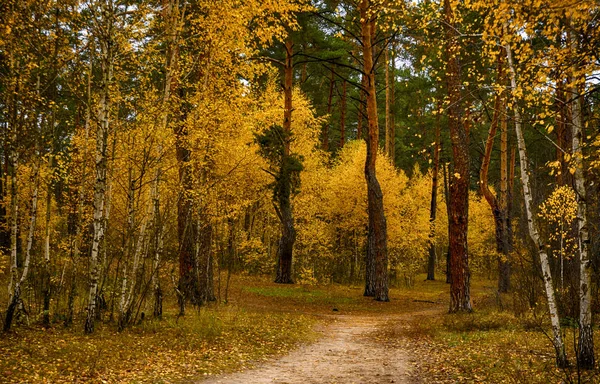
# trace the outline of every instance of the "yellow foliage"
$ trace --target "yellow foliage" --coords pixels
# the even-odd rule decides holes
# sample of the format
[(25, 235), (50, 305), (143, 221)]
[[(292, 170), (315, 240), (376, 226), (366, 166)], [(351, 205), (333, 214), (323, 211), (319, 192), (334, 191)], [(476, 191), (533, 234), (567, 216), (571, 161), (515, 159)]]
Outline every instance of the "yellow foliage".
[(576, 240), (572, 234), (572, 226), (577, 216), (578, 209), (575, 192), (570, 186), (561, 186), (556, 188), (540, 206), (540, 211), (538, 215), (546, 226), (547, 235), (550, 241), (557, 242), (560, 254), (571, 258), (577, 248)]
[(469, 224), (468, 233), (469, 265), (473, 272), (478, 273), (484, 273), (488, 274), (496, 268), (496, 262), (498, 255), (496, 249), (495, 226), (493, 215), (490, 210), (490, 206), (484, 198), (471, 191), (469, 197)]

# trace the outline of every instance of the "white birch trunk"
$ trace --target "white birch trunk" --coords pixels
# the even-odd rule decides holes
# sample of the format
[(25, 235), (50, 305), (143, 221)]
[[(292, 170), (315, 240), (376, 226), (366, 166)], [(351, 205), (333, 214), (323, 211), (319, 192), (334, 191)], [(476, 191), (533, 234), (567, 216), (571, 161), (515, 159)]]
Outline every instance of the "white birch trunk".
[(11, 249), (10, 258), (11, 262), (10, 271), (10, 278), (8, 287), (9, 301), (12, 301), (12, 297), (14, 292), (14, 287), (17, 283), (18, 275), (17, 253), (18, 249), (18, 209), (19, 209), (17, 192), (18, 188), (17, 181), (18, 164), (19, 158), (16, 147), (17, 139), (17, 133), (16, 126), (12, 126), (12, 131), (10, 149), (11, 170), (10, 174), (11, 182), (11, 188), (10, 192), (11, 198)]
[[(579, 367), (589, 369), (593, 368), (595, 364), (591, 304), (591, 262), (589, 252), (590, 241), (587, 222), (587, 206), (582, 147), (583, 135), (582, 131), (583, 123), (581, 104), (581, 98), (576, 75), (574, 72), (571, 78), (572, 116), (572, 151), (575, 168), (574, 178), (578, 209), (576, 218), (578, 234), (578, 246), (580, 266), (580, 281), (579, 286), (580, 302), (578, 356)], [(577, 50), (577, 40), (572, 35), (571, 46), (574, 54)]]
[[(536, 247), (540, 261), (548, 304), (553, 332), (553, 342), (556, 352), (556, 362), (559, 367), (566, 367), (568, 363), (562, 339), (558, 312), (556, 304), (555, 295), (549, 263), (545, 247), (540, 237), (537, 224), (536, 217), (533, 213), (532, 208), (533, 201), (529, 177), (530, 172), (528, 162), (526, 146), (521, 125), (521, 115), (516, 100), (513, 100), (513, 106), (515, 121), (515, 128), (519, 153), (521, 177), (523, 188), (524, 200), (529, 232), (530, 236)], [(508, 62), (512, 91), (515, 91), (517, 87), (516, 72), (514, 66), (510, 43), (506, 42), (505, 46)], [(504, 25), (505, 35), (508, 28), (506, 24)]]
[(98, 125), (96, 137), (96, 159), (95, 174), (96, 178), (94, 192), (93, 236), (90, 260), (90, 268), (88, 306), (87, 316), (85, 324), (85, 333), (93, 333), (96, 311), (96, 299), (98, 291), (99, 269), (98, 257), (100, 244), (104, 236), (104, 209), (106, 190), (107, 144), (110, 125), (110, 109), (111, 105), (110, 94), (110, 87), (112, 80), (113, 61), (112, 52), (112, 17), (111, 3), (102, 5), (103, 21), (105, 25), (96, 27), (101, 31), (100, 39), (101, 53), (100, 61), (101, 69), (100, 97), (98, 115)]
[[(162, 160), (162, 146), (159, 146), (159, 154), (158, 163), (155, 175), (154, 184), (152, 189), (154, 237), (154, 241), (152, 273), (152, 282), (154, 294), (154, 306), (153, 311), (154, 317), (160, 318), (162, 315), (162, 294), (159, 277), (159, 269), (163, 243), (162, 238), (162, 221), (160, 215), (160, 178), (162, 173), (162, 169), (160, 163)], [(166, 128), (166, 121), (163, 127)]]
[(18, 157), (16, 147), (16, 130), (14, 130), (12, 139), (14, 140), (11, 144), (11, 149), (13, 160), (12, 186), (11, 191), (12, 205), (14, 210), (11, 235), (12, 239), (11, 259), (11, 276), (9, 286), (9, 298), (4, 327), (5, 332), (9, 331), (18, 305), (20, 304), (21, 290), (22, 286), (27, 278), (30, 266), (31, 258), (31, 253), (37, 217), (37, 210), (39, 190), (39, 166), (38, 159), (35, 159), (33, 166), (34, 188), (31, 198), (31, 212), (25, 251), (25, 258), (23, 264), (23, 269), (20, 278), (18, 276), (17, 253), (18, 229), (18, 218), (16, 215), (18, 203), (18, 198), (16, 194), (17, 170), (16, 166)]

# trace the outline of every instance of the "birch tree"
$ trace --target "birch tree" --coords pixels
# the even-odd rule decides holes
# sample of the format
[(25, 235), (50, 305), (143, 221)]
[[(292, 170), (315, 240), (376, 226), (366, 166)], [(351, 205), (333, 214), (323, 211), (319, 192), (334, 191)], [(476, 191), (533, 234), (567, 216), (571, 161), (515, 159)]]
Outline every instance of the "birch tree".
[[(578, 244), (577, 248), (579, 255), (580, 278), (579, 285), (580, 306), (579, 317), (578, 364), (585, 369), (592, 369), (595, 365), (594, 343), (592, 321), (592, 272), (592, 261), (589, 253), (590, 239), (588, 226), (587, 209), (588, 201), (586, 189), (586, 181), (584, 167), (584, 157), (582, 148), (584, 139), (583, 132), (583, 113), (581, 104), (583, 97), (580, 91), (581, 81), (577, 64), (574, 64), (570, 80), (572, 104), (572, 151), (574, 166), (575, 189), (577, 198), (577, 215), (576, 219), (578, 234)], [(579, 50), (577, 38), (572, 31), (570, 45), (575, 58)]]
[(506, 53), (509, 72), (510, 86), (514, 100), (512, 102), (520, 164), (520, 173), (523, 190), (523, 196), (528, 225), (529, 235), (534, 244), (537, 251), (541, 267), (551, 321), (553, 337), (553, 345), (555, 349), (557, 366), (562, 367), (568, 366), (568, 362), (561, 334), (560, 321), (557, 308), (552, 277), (548, 257), (545, 246), (539, 234), (537, 219), (533, 212), (533, 200), (530, 179), (531, 172), (528, 161), (527, 150), (522, 127), (522, 119), (518, 104), (518, 100), (515, 96), (518, 87), (516, 70), (514, 65), (511, 44), (508, 36), (509, 26), (505, 23), (503, 27), (504, 37), (503, 45)]
[(94, 333), (97, 305), (98, 285), (100, 277), (100, 267), (99, 262), (100, 246), (105, 234), (104, 224), (107, 181), (107, 148), (111, 117), (114, 59), (115, 55), (114, 48), (114, 33), (117, 4), (112, 0), (90, 3), (90, 11), (96, 15), (92, 22), (91, 33), (99, 47), (98, 58), (98, 64), (100, 68), (100, 78), (98, 84), (99, 91), (96, 117), (98, 122), (96, 126), (95, 168), (94, 198), (93, 231), (89, 269), (89, 284), (87, 312), (84, 329), (86, 333)]

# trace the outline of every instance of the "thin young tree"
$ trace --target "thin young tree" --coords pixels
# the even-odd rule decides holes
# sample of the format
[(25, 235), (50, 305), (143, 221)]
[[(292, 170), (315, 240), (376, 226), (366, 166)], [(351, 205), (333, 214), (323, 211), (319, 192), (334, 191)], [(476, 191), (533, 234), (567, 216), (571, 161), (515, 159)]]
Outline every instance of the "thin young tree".
[(436, 228), (438, 184), (441, 141), (440, 143), (441, 132), (439, 106), (438, 104), (438, 112), (436, 115), (436, 119), (435, 138), (433, 160), (432, 181), (430, 207), (430, 216), (429, 220), (430, 224), (430, 230), (428, 238), (428, 253), (427, 280), (435, 280), (435, 269), (437, 257), (436, 250)]
[[(509, 291), (510, 285), (510, 275), (511, 271), (510, 254), (512, 251), (512, 230), (508, 212), (507, 195), (507, 137), (506, 120), (503, 116), (505, 107), (504, 96), (503, 91), (497, 93), (495, 97), (493, 114), (488, 135), (486, 142), (484, 155), (480, 171), (480, 191), (490, 206), (494, 219), (496, 235), (496, 249), (499, 254), (498, 261), (498, 270), (499, 274), (498, 283), (498, 292), (505, 293)], [(494, 141), (499, 125), (501, 125), (501, 171), (500, 176), (501, 180), (500, 197), (498, 198), (490, 189), (488, 183), (488, 175)], [(498, 75), (497, 79), (500, 84), (503, 82), (504, 72), (503, 67), (504, 53), (502, 50), (498, 57), (497, 71)]]

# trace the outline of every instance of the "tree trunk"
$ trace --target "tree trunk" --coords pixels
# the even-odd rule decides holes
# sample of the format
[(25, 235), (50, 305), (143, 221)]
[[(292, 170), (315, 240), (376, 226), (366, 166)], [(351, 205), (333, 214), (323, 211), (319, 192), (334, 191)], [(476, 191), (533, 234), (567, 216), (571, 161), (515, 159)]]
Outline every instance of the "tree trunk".
[(437, 204), (438, 177), (439, 171), (439, 167), (440, 137), (440, 115), (436, 114), (436, 136), (434, 149), (432, 179), (432, 184), (430, 206), (430, 230), (428, 238), (428, 249), (429, 247), (428, 257), (427, 280), (435, 280), (435, 269), (437, 256), (436, 253), (436, 226)]
[(448, 0), (444, 0), (446, 30), (447, 82), (449, 108), (448, 109), (448, 116), (454, 164), (454, 172), (450, 177), (449, 244), (451, 263), (451, 292), (450, 313), (472, 311), (470, 296), (470, 274), (468, 262), (468, 247), (467, 243), (468, 223), (469, 171), (469, 140), (467, 127), (463, 125), (461, 114), (460, 70), (458, 58), (458, 47), (455, 43), (455, 31), (453, 27), (453, 11)]
[[(323, 132), (322, 143), (324, 152), (329, 150), (329, 137), (332, 117), (331, 116), (333, 96), (335, 83), (335, 73), (333, 65), (331, 71), (331, 75), (329, 87), (328, 100), (327, 109), (327, 113), (329, 117), (329, 121), (323, 125)], [(286, 69), (288, 64), (286, 60)]]
[[(52, 176), (54, 159), (51, 152), (49, 159), (49, 165), (50, 173), (48, 181), (46, 184), (46, 201), (45, 224), (44, 254), (43, 269), (43, 277), (42, 281), (43, 287), (43, 324), (46, 328), (50, 326), (50, 303), (51, 287), (50, 264), (50, 225), (52, 201)], [(53, 122), (50, 123), (53, 127)]]
[[(568, 362), (561, 334), (560, 324), (552, 279), (548, 257), (545, 246), (541, 240), (538, 229), (537, 219), (532, 210), (533, 200), (529, 177), (530, 173), (525, 142), (521, 124), (521, 116), (515, 99), (513, 110), (515, 119), (515, 128), (518, 146), (525, 207), (528, 223), (528, 228), (530, 236), (538, 251), (550, 314), (553, 333), (553, 343), (556, 354), (556, 362), (558, 367), (568, 367)], [(510, 44), (506, 43), (505, 47), (510, 74), (511, 88), (513, 92), (517, 89), (516, 74), (513, 62)], [(504, 28), (506, 33), (508, 27), (505, 23)]]
[[(275, 282), (282, 284), (293, 284), (292, 269), (293, 248), (296, 238), (296, 232), (294, 226), (294, 221), (291, 203), (291, 186), (284, 186), (279, 194), (278, 200), (280, 221), (282, 226), (282, 232), (277, 253), (278, 261), (276, 278)], [(284, 116), (283, 129), (289, 136), (291, 133), (292, 105), (293, 77), (293, 42), (289, 38), (285, 43), (286, 53), (284, 72)], [(289, 172), (286, 168), (287, 159), (290, 155), (290, 144), (289, 140), (285, 140), (284, 147), (284, 151), (280, 173)], [(332, 71), (332, 81), (333, 79), (333, 69)]]
[(5, 178), (3, 168), (0, 160), (0, 251), (6, 254), (10, 254), (10, 228), (7, 217), (6, 200), (7, 195), (5, 191)]
[[(11, 195), (10, 242), (10, 276), (8, 288), (9, 296), (9, 306), (5, 317), (4, 330), (5, 332), (9, 330), (12, 322), (12, 317), (16, 307), (16, 301), (11, 298), (20, 295), (20, 290), (18, 290), (18, 263), (17, 259), (18, 247), (18, 211), (19, 207), (18, 200), (18, 190), (17, 179), (19, 160), (17, 145), (18, 135), (16, 120), (16, 107), (16, 101), (12, 107), (13, 109), (10, 114), (12, 118), (9, 127), (10, 131), (9, 150), (9, 161), (10, 159), (9, 169), (11, 184), (10, 197)], [(13, 99), (17, 97), (15, 92)], [(19, 89), (16, 85), (14, 89)]]
[(213, 257), (212, 252), (213, 226), (208, 217), (204, 217), (199, 223), (198, 233), (197, 264), (197, 270), (200, 292), (200, 297), (203, 303), (210, 301), (215, 301), (214, 287), (213, 282)]
[[(364, 104), (365, 103), (364, 96), (364, 90), (360, 88), (359, 93), (359, 101), (357, 113), (357, 125), (356, 140), (362, 140), (364, 136), (363, 131)], [(361, 73), (361, 83), (364, 88), (365, 82), (365, 76)]]
[[(503, 199), (503, 205), (488, 187), (488, 174), (494, 142), (501, 114), (504, 105), (502, 93), (498, 93), (495, 98), (493, 116), (485, 147), (484, 155), (480, 172), (480, 191), (490, 206), (494, 218), (496, 239), (496, 249), (499, 255), (498, 260), (498, 268), (499, 272), (498, 285), (498, 292), (503, 293), (508, 292), (510, 285), (510, 253), (512, 250), (512, 245), (508, 235), (508, 215), (506, 209), (506, 198)], [(505, 119), (502, 119), (501, 160), (501, 193), (506, 191), (506, 128)], [(503, 51), (498, 55), (498, 81), (501, 83), (504, 77), (504, 72), (502, 67)]]
[[(595, 364), (591, 306), (592, 302), (591, 287), (591, 280), (592, 264), (589, 252), (590, 242), (587, 215), (587, 194), (586, 190), (582, 148), (583, 142), (583, 120), (581, 103), (582, 97), (575, 69), (570, 79), (572, 100), (572, 153), (575, 164), (574, 183), (577, 199), (577, 215), (576, 219), (578, 234), (577, 238), (578, 244), (580, 271), (579, 293), (580, 309), (579, 318), (578, 365), (584, 369), (593, 369)], [(577, 40), (571, 33), (571, 48), (574, 55), (577, 51)]]
[(109, 15), (113, 10), (106, 5), (102, 8), (105, 24), (101, 29), (99, 41), (101, 48), (101, 73), (100, 94), (98, 118), (98, 125), (96, 135), (95, 176), (93, 226), (93, 236), (89, 270), (89, 284), (88, 309), (84, 329), (86, 333), (93, 333), (96, 314), (96, 302), (98, 291), (99, 274), (100, 270), (98, 260), (100, 244), (104, 236), (104, 210), (106, 190), (107, 148), (108, 135), (110, 124), (110, 112), (111, 104), (110, 85), (112, 81), (113, 62), (112, 41), (112, 19)]
[(556, 79), (556, 91), (555, 95), (557, 111), (555, 123), (556, 143), (557, 144), (556, 155), (559, 162), (559, 168), (556, 174), (556, 179), (558, 186), (574, 185), (573, 177), (568, 170), (569, 169), (569, 165), (565, 155), (567, 152), (570, 156), (570, 151), (572, 148), (572, 141), (571, 137), (572, 131), (568, 129), (567, 121), (573, 120), (568, 112), (569, 108), (566, 104), (564, 84), (564, 81), (560, 79)]
[(31, 252), (35, 231), (37, 215), (38, 196), (39, 186), (39, 165), (36, 158), (33, 165), (34, 179), (34, 188), (31, 199), (31, 209), (30, 220), (25, 253), (25, 258), (23, 266), (23, 270), (19, 279), (17, 279), (17, 273), (16, 262), (13, 261), (13, 264), (11, 268), (11, 283), (14, 277), (14, 284), (9, 285), (9, 303), (7, 308), (3, 330), (4, 332), (8, 332), (11, 327), (15, 312), (21, 300), (21, 290), (23, 285), (27, 278), (31, 260)]
[[(195, 221), (193, 210), (193, 181), (191, 165), (191, 152), (188, 146), (188, 131), (185, 123), (187, 112), (181, 105), (180, 110), (173, 125), (176, 140), (175, 145), (180, 187), (180, 194), (177, 204), (177, 223), (179, 279), (177, 288), (180, 311), (179, 316), (185, 315), (185, 303), (188, 299), (194, 305), (201, 305), (198, 282), (195, 276), (195, 241), (197, 237)], [(179, 7), (179, 1), (173, 1), (163, 0), (163, 17), (168, 20), (166, 45), (167, 49), (167, 54), (165, 88), (165, 95), (179, 93), (180, 97), (185, 97), (185, 92), (180, 86), (177, 75), (179, 67), (179, 34), (184, 25), (185, 7), (180, 12)]]
[[(182, 190), (177, 205), (179, 256), (179, 276), (178, 289), (182, 294), (183, 300), (190, 300), (192, 304), (196, 305), (200, 304), (198, 281), (195, 277), (194, 270), (195, 260), (194, 256), (195, 240), (197, 237), (193, 213), (193, 189), (190, 162), (191, 152), (183, 146), (186, 140), (187, 132), (180, 122), (177, 129), (176, 152), (179, 165), (179, 174)], [(185, 303), (180, 303), (180, 315), (184, 314)]]
[[(128, 200), (129, 210), (128, 219), (127, 250), (125, 254), (126, 259), (124, 264), (122, 285), (119, 309), (119, 330), (121, 331), (130, 323), (134, 308), (135, 302), (138, 272), (140, 264), (140, 260), (143, 255), (143, 249), (146, 243), (146, 232), (148, 219), (154, 207), (152, 195), (148, 205), (146, 215), (142, 218), (142, 222), (137, 237), (135, 232), (136, 224), (136, 199), (135, 192), (138, 188), (136, 182), (133, 178), (133, 171), (130, 170), (130, 184)], [(146, 170), (143, 168), (139, 171), (143, 174)], [(133, 264), (129, 263), (133, 257)]]
[(384, 50), (385, 82), (385, 91), (386, 89), (385, 98), (385, 142), (384, 149), (386, 156), (390, 157), (391, 151), (392, 142), (391, 133), (391, 115), (390, 111), (391, 103), (390, 75), (389, 60), (389, 48), (385, 46)]
[(347, 98), (347, 82), (344, 80), (342, 83), (342, 90), (340, 110), (340, 136), (339, 149), (342, 149), (344, 147), (346, 139), (346, 120)]
[[(368, 127), (367, 154), (365, 165), (365, 174), (368, 196), (368, 214), (369, 220), (367, 250), (367, 264), (365, 296), (374, 296), (377, 301), (389, 301), (388, 292), (388, 265), (387, 242), (387, 227), (383, 203), (383, 195), (376, 174), (376, 161), (379, 144), (379, 132), (375, 80), (375, 64), (373, 58), (373, 42), (375, 35), (376, 15), (372, 13), (371, 0), (362, 0), (360, 5), (361, 28), (363, 49), (364, 72), (366, 79), (367, 116)], [(375, 281), (370, 281), (373, 274)]]
[[(84, 206), (84, 197), (86, 194), (85, 184), (86, 168), (86, 162), (88, 157), (87, 146), (84, 146), (84, 152), (82, 158), (82, 177), (79, 183), (77, 194), (77, 207), (74, 211), (75, 218), (73, 228), (70, 233), (70, 253), (72, 266), (71, 271), (71, 281), (67, 303), (67, 313), (65, 317), (64, 324), (66, 326), (72, 325), (74, 312), (74, 304), (77, 287), (76, 281), (77, 269), (77, 265), (80, 258), (80, 252), (82, 237), (82, 225)], [(91, 109), (92, 97), (91, 93), (92, 71), (92, 62), (90, 61), (88, 65), (87, 80), (87, 89), (84, 134), (85, 142), (88, 142), (91, 122)]]
[(160, 163), (162, 159), (162, 146), (159, 150), (159, 158), (153, 186), (153, 225), (154, 229), (153, 238), (154, 243), (153, 247), (152, 282), (154, 296), (153, 311), (153, 317), (161, 319), (163, 309), (162, 306), (163, 296), (159, 276), (159, 271), (161, 256), (163, 249), (163, 232), (161, 215), (160, 210), (160, 179), (162, 173)]
[[(498, 291), (504, 293), (510, 291), (510, 285), (512, 266), (511, 254), (513, 250), (513, 234), (511, 217), (512, 203), (512, 195), (513, 177), (509, 180), (509, 170), (514, 177), (514, 167), (515, 153), (513, 148), (509, 165), (508, 160), (508, 141), (507, 118), (503, 117), (501, 120), (501, 147), (500, 196), (498, 204), (501, 215), (502, 222), (501, 229), (501, 238), (500, 243), (502, 247), (500, 252), (505, 256), (499, 259), (499, 270)], [(502, 103), (502, 111), (506, 111), (506, 104)]]
[[(449, 189), (448, 172), (446, 163), (443, 163), (442, 166), (444, 181), (444, 196), (446, 207), (447, 217), (450, 217)], [(451, 266), (450, 249), (449, 244), (446, 253), (446, 283), (449, 284), (451, 283)], [(448, 224), (448, 231), (450, 231), (450, 228)]]
[(393, 165), (395, 165), (395, 145), (396, 129), (394, 108), (395, 104), (395, 51), (392, 47), (391, 57), (390, 78), (390, 128), (390, 139), (389, 156)]

